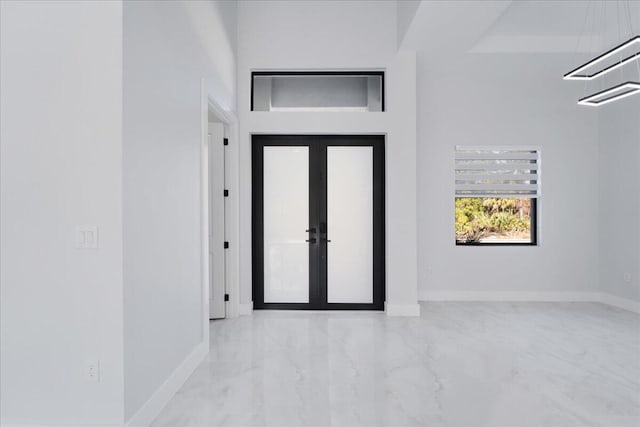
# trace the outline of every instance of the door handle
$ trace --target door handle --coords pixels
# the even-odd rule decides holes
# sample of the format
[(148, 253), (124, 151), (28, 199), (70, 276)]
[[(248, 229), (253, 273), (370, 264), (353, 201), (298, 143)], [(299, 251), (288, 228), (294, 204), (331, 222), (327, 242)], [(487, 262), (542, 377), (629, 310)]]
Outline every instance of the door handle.
[(326, 238), (323, 238), (320, 240), (326, 243), (331, 242), (331, 240)]
[(316, 244), (315, 243), (317, 242), (316, 238), (312, 238), (305, 240), (305, 242), (312, 243)]
[(316, 229), (314, 228), (310, 228), (306, 230), (305, 231), (305, 232), (316, 233)]

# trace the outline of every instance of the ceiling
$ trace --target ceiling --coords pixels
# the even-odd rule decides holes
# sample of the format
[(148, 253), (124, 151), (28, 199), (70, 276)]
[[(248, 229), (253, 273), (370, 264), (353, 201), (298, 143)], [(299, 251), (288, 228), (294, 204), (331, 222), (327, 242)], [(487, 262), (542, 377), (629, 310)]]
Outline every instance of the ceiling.
[(587, 0), (489, 1), (457, 1), (423, 0), (420, 4), (402, 42), (402, 47), (430, 53), (547, 53), (570, 52), (597, 52), (626, 40), (631, 36), (630, 22), (635, 34), (640, 34), (640, 1)]

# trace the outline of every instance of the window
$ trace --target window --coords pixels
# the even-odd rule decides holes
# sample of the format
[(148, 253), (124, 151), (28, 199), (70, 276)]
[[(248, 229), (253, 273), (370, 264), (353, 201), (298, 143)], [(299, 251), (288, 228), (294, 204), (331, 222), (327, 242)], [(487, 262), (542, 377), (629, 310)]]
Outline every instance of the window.
[(384, 71), (348, 72), (273, 72), (261, 71), (252, 73), (251, 92), (251, 111), (302, 111), (375, 112), (384, 111)]
[(455, 150), (455, 237), (457, 245), (537, 245), (537, 201), (540, 194), (540, 149), (532, 147), (468, 147), (458, 146)]

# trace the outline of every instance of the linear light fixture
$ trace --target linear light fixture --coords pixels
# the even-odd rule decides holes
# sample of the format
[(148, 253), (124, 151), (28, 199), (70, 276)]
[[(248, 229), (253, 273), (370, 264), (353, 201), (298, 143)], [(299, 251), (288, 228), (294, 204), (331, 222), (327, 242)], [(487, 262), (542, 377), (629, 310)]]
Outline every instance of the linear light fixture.
[(630, 47), (637, 45), (640, 50), (640, 36), (635, 36), (627, 41), (615, 47), (592, 60), (584, 64), (564, 75), (563, 79), (568, 80), (591, 80), (608, 73), (634, 60), (640, 59), (640, 51), (635, 52), (630, 56), (591, 74), (583, 73), (587, 69)]
[(633, 82), (629, 81), (618, 85), (580, 99), (578, 102), (579, 105), (593, 106), (597, 107), (615, 101), (625, 98), (632, 95), (640, 93), (640, 82)]

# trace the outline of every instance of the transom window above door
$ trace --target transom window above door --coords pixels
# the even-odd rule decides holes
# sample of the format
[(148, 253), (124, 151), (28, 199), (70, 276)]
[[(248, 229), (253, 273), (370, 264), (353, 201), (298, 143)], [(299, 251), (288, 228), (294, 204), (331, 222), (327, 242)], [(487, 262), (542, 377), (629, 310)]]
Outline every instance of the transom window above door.
[(384, 71), (315, 72), (253, 71), (251, 79), (251, 111), (282, 112), (321, 112), (325, 111), (334, 112), (379, 112), (384, 111)]

